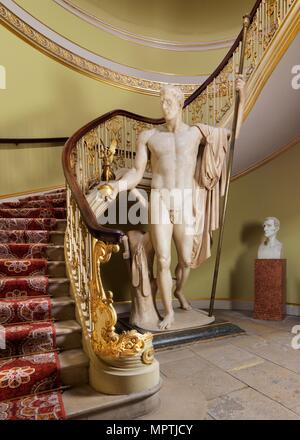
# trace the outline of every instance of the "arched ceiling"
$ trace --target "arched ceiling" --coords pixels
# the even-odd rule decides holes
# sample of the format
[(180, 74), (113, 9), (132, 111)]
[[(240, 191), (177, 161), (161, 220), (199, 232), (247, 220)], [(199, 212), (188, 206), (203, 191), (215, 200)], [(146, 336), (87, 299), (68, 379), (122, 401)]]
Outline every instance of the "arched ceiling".
[[(24, 12), (32, 16), (31, 21), (35, 19), (64, 38), (86, 50), (117, 64), (149, 73), (173, 75), (185, 77), (200, 77), (195, 82), (199, 84), (217, 67), (226, 54), (242, 28), (242, 15), (252, 10), (255, 0), (189, 0), (185, 2), (181, 0), (105, 0), (10, 0), (9, 3), (24, 10)], [(195, 81), (185, 80), (187, 84)]]
[(206, 42), (231, 38), (235, 38), (242, 26), (241, 17), (245, 14), (250, 12), (255, 2), (254, 0), (189, 0), (185, 1), (181, 0), (81, 0), (66, 0), (66, 3), (76, 6), (88, 14), (92, 15), (100, 20), (117, 28), (133, 33), (139, 34), (153, 38), (186, 42), (195, 41), (201, 41)]

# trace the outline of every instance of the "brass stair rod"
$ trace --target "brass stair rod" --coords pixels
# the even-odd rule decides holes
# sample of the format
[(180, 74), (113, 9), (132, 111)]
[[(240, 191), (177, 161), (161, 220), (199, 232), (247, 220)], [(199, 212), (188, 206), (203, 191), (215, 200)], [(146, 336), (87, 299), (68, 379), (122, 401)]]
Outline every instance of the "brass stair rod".
[[(220, 230), (218, 242), (217, 252), (214, 271), (213, 280), (210, 303), (209, 310), (209, 316), (213, 315), (216, 290), (218, 278), (220, 261), (222, 246), (226, 213), (228, 197), (229, 188), (231, 177), (235, 143), (236, 135), (237, 122), (239, 110), (240, 100), (239, 92), (236, 90), (235, 99), (235, 104), (230, 145), (230, 149), (227, 170), (226, 182), (223, 206), (221, 218), (220, 223)], [(247, 33), (250, 23), (250, 19), (248, 15), (243, 16), (243, 37), (241, 51), (238, 74), (242, 74), (243, 73)]]

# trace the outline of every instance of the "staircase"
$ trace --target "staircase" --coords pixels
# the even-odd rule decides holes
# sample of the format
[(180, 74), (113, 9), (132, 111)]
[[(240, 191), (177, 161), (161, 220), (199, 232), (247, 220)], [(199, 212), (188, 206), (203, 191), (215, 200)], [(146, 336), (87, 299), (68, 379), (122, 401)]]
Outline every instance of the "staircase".
[[(88, 360), (81, 347), (81, 328), (75, 319), (74, 301), (70, 295), (70, 287), (66, 272), (64, 257), (64, 232), (66, 225), (65, 190), (48, 194), (24, 198), (16, 202), (5, 202), (0, 204), (0, 322), (5, 328), (7, 343), (6, 349), (0, 351), (0, 409), (0, 419), (27, 418), (30, 412), (29, 418), (65, 418), (64, 405), (60, 401), (60, 408), (51, 413), (53, 398), (58, 405), (61, 391), (74, 387), (82, 386), (88, 382)], [(39, 363), (35, 362), (39, 355), (44, 363), (54, 355), (57, 359), (57, 368), (51, 368), (39, 374), (31, 373)], [(43, 396), (49, 411), (29, 411), (28, 407), (33, 408)], [(46, 377), (49, 373), (52, 380), (47, 382)], [(26, 368), (29, 373), (26, 377)]]
[[(89, 375), (89, 360), (82, 348), (82, 330), (75, 317), (75, 305), (66, 271), (64, 252), (64, 240), (66, 224), (65, 190), (54, 192), (7, 202), (0, 203), (0, 324), (4, 326), (6, 338), (6, 349), (0, 349), (0, 420), (26, 419), (34, 420), (65, 419), (111, 419), (117, 415), (120, 419), (138, 417), (157, 407), (157, 389), (123, 396), (108, 396), (97, 392), (88, 385)], [(30, 374), (38, 364), (37, 374)]]
[[(101, 267), (109, 262), (112, 254), (121, 250), (124, 233), (97, 223), (86, 197), (90, 189), (99, 183), (105, 163), (111, 157), (103, 155), (102, 138), (110, 145), (117, 140), (117, 147), (112, 169), (116, 174), (119, 169), (132, 167), (136, 150), (136, 141), (141, 130), (157, 127), (165, 122), (161, 119), (153, 119), (121, 110), (115, 110), (101, 116), (78, 130), (67, 141), (63, 155), (63, 167), (67, 185), (68, 213), (66, 222), (66, 192), (61, 190), (12, 202), (0, 203), (0, 324), (4, 326), (7, 342), (7, 349), (0, 349), (0, 419), (131, 419), (140, 417), (156, 407), (159, 376), (157, 362), (153, 357), (152, 343), (142, 334), (118, 334), (114, 331), (117, 321), (117, 313), (113, 306), (113, 296), (101, 283)], [(261, 117), (275, 88), (285, 96), (290, 92), (296, 101), (288, 80), (286, 89), (276, 86), (267, 94), (260, 111), (251, 112), (254, 104), (267, 88), (265, 84), (282, 55), (291, 43), (299, 29), (299, 1), (291, 0), (257, 1), (250, 15), (251, 24), (248, 32), (245, 65), (248, 93), (246, 114), (250, 113), (245, 125), (253, 146), (253, 136), (261, 122)], [(225, 126), (233, 114), (236, 76), (240, 56), (242, 32), (216, 71), (185, 101), (183, 116), (186, 123), (192, 125), (201, 120), (207, 124)], [(237, 149), (246, 152), (235, 171), (240, 171), (256, 163), (246, 144)], [(269, 131), (264, 127), (266, 139), (256, 145), (265, 145), (268, 137), (274, 145), (274, 118)], [(98, 389), (113, 393), (122, 392), (123, 396), (105, 395), (95, 391), (89, 386), (88, 380)], [(72, 282), (73, 293), (66, 273), (65, 254)], [(85, 348), (88, 358), (82, 348), (82, 337), (85, 341)], [(76, 299), (76, 316), (82, 327), (75, 320), (75, 297)], [(281, 118), (278, 127), (286, 126)], [(266, 152), (260, 148), (263, 159)], [(299, 132), (296, 118), (295, 131)]]

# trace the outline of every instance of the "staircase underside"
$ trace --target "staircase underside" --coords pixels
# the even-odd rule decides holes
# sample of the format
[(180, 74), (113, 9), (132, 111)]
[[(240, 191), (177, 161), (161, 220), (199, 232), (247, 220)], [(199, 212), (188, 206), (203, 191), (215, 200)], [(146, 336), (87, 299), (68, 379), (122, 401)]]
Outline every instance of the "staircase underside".
[[(292, 80), (293, 76), (291, 72), (292, 68), (295, 64), (299, 64), (299, 59), (300, 33), (298, 33), (278, 63), (267, 82), (263, 88), (254, 106), (241, 127), (240, 135), (236, 143), (233, 174), (238, 175), (255, 166), (284, 149), (295, 139), (300, 140), (299, 116), (300, 112), (300, 101), (299, 97), (300, 91), (292, 88)], [(258, 79), (263, 76), (264, 72), (260, 72)]]

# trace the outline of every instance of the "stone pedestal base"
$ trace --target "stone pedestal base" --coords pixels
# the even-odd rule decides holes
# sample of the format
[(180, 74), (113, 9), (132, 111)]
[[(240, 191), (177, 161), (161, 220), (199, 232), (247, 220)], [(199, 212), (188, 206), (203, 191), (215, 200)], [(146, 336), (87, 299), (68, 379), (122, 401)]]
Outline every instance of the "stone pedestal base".
[[(174, 309), (175, 321), (172, 325), (170, 331), (182, 330), (197, 327), (205, 326), (214, 322), (216, 318), (213, 316), (209, 317), (208, 312), (194, 308), (190, 310), (184, 310), (176, 306)], [(159, 321), (154, 321), (148, 325), (144, 325), (141, 327), (135, 324), (132, 324), (132, 328), (137, 328), (139, 332), (141, 330), (157, 333), (167, 332), (168, 330), (163, 331), (159, 329)], [(164, 314), (163, 309), (159, 308), (158, 309), (162, 317)]]
[[(196, 307), (189, 311), (183, 310), (177, 307), (174, 307), (175, 317), (175, 322), (170, 330), (153, 331), (153, 345), (155, 350), (164, 349), (171, 347), (181, 346), (184, 344), (212, 339), (242, 334), (245, 332), (242, 329), (236, 325), (224, 320), (219, 319), (215, 320), (215, 317), (209, 317), (207, 311), (196, 309)], [(146, 333), (146, 330), (140, 328), (136, 328), (130, 324), (129, 313), (118, 314), (118, 323), (117, 328), (119, 333), (130, 330), (136, 330), (142, 334)]]
[(286, 259), (257, 259), (255, 262), (255, 294), (254, 313), (253, 317), (256, 319), (265, 320), (282, 320), (284, 317), (286, 298), (285, 297), (286, 271)]
[(126, 368), (126, 365), (122, 368), (109, 365), (104, 362), (95, 355), (90, 358), (89, 383), (95, 390), (108, 395), (116, 395), (137, 393), (152, 389), (158, 391), (158, 386), (160, 382), (159, 365), (158, 361), (154, 360), (152, 364), (134, 368)]

